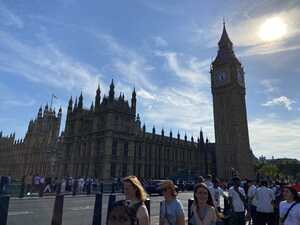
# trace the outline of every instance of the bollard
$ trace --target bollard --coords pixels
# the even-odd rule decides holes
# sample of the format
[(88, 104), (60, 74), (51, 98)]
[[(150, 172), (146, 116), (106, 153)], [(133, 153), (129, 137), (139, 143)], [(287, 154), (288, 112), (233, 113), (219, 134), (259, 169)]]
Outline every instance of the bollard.
[(150, 215), (150, 209), (151, 207), (150, 200), (148, 197), (145, 201), (145, 204), (148, 211), (149, 216), (149, 220), (151, 218)]
[(40, 184), (39, 189), (39, 197), (43, 197), (44, 191), (44, 185), (42, 184)]
[(104, 189), (104, 184), (102, 182), (100, 185), (100, 192), (103, 193)]
[(57, 195), (55, 199), (55, 203), (54, 205), (52, 218), (51, 225), (62, 225), (63, 208), (64, 200), (64, 195)]
[(92, 225), (101, 225), (102, 219), (102, 193), (97, 193), (96, 196), (94, 208), (93, 222)]
[(73, 184), (72, 195), (75, 196), (77, 191), (78, 184), (78, 180), (76, 179), (75, 179)]
[(7, 223), (8, 212), (9, 200), (9, 196), (5, 195), (7, 196), (0, 196), (0, 225), (6, 225)]
[(112, 208), (114, 203), (115, 203), (116, 199), (116, 195), (110, 194), (109, 197), (108, 205), (107, 210), (107, 218), (106, 216), (107, 220), (109, 218), (109, 214)]
[(19, 198), (23, 198), (25, 194), (25, 176), (22, 177), (21, 185), (20, 189)]
[(188, 221), (190, 221), (192, 214), (192, 205), (194, 201), (195, 200), (191, 198), (189, 199), (188, 200)]
[(111, 193), (115, 193), (115, 183), (112, 183), (112, 186)]

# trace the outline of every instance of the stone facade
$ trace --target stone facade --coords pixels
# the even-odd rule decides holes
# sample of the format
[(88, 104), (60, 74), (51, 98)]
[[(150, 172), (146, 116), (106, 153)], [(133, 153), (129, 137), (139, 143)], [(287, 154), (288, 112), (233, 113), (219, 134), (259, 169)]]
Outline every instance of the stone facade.
[(96, 177), (105, 180), (109, 180), (115, 177), (123, 177), (129, 174), (135, 174), (143, 178), (162, 178), (174, 176), (184, 171), (188, 175), (196, 175), (215, 172), (214, 153), (214, 145), (204, 141), (202, 130), (198, 139), (195, 143), (193, 138), (188, 142), (186, 135), (182, 141), (179, 134), (174, 138), (172, 132), (166, 137), (163, 130), (157, 135), (154, 126), (151, 133), (146, 132), (145, 125), (141, 126), (139, 114), (136, 115), (136, 95), (135, 90), (133, 91), (130, 105), (124, 98), (124, 94), (115, 99), (114, 90), (114, 84), (112, 80), (108, 97), (104, 97), (101, 102), (100, 87), (97, 89), (94, 104), (88, 109), (83, 109), (83, 97), (81, 94), (77, 104), (77, 98), (73, 106), (72, 97), (69, 101), (64, 138), (64, 155), (60, 170), (62, 176), (86, 177), (89, 176)]
[(233, 52), (233, 45), (229, 38), (224, 24), (222, 36), (218, 44), (219, 48), (217, 56), (211, 66), (211, 86), (213, 97), (214, 120), (216, 147), (216, 155), (218, 172), (218, 176), (222, 178), (227, 178), (236, 173), (243, 177), (254, 178), (254, 157), (250, 149), (245, 98), (245, 85), (244, 70), (241, 64)]
[(57, 113), (46, 105), (43, 112), (42, 107), (40, 108), (36, 119), (29, 122), (29, 126), (24, 139), (18, 140), (15, 139), (15, 134), (4, 137), (1, 131), (0, 136), (0, 174), (5, 175), (10, 175), (19, 178), (24, 175), (33, 174), (31, 175), (37, 174), (47, 176), (53, 176), (57, 173), (56, 168), (56, 163), (59, 156), (59, 149), (61, 149), (62, 143), (59, 133), (62, 113), (60, 108), (58, 113)]

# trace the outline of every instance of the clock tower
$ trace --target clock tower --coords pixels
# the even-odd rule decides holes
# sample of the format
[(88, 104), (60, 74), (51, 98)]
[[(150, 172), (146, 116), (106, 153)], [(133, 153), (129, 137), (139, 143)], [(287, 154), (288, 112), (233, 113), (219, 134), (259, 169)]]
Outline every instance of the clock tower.
[(211, 66), (211, 86), (213, 98), (214, 120), (216, 151), (217, 173), (220, 178), (229, 178), (234, 175), (237, 174), (242, 177), (254, 178), (254, 170), (253, 155), (250, 149), (245, 98), (245, 86), (244, 71), (242, 65), (236, 57), (233, 50), (233, 45), (227, 34), (226, 28), (224, 22), (222, 35), (218, 45), (219, 47), (217, 55)]

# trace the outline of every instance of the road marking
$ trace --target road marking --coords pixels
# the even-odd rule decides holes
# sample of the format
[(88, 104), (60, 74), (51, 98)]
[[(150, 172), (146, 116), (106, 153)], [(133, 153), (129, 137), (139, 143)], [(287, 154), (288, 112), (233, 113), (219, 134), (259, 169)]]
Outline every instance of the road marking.
[(25, 211), (11, 211), (13, 212), (8, 212), (8, 216), (12, 216), (23, 215), (35, 214), (33, 212)]
[(89, 206), (76, 207), (70, 208), (70, 210), (77, 211), (83, 210), (87, 210), (92, 209), (92, 206), (91, 206), (87, 205)]

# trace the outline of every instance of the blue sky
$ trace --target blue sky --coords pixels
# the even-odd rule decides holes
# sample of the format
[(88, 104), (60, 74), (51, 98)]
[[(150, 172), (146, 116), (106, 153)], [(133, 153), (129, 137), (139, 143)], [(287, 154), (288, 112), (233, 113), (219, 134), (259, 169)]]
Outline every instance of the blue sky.
[[(137, 110), (149, 131), (154, 124), (158, 133), (163, 127), (167, 133), (170, 129), (176, 133), (198, 136), (201, 128), (210, 140), (214, 141), (212, 98), (210, 87), (209, 65), (217, 52), (217, 43), (221, 35), (223, 17), (225, 18), (227, 30), (234, 45), (235, 52), (244, 67), (247, 87), (246, 95), (250, 140), (251, 146), (256, 156), (300, 158), (300, 103), (299, 78), (300, 68), (299, 62), (300, 52), (300, 2), (295, 0), (272, 0), (236, 1), (157, 0), (99, 1), (59, 0), (45, 1), (34, 0), (28, 1), (11, 1), (0, 0), (0, 129), (7, 134), (15, 131), (18, 138), (22, 138), (26, 131), (29, 120), (36, 116), (39, 106), (50, 102), (52, 93), (59, 97), (53, 102), (56, 108), (62, 106), (65, 117), (68, 98), (78, 96), (83, 91), (85, 108), (89, 108), (99, 82), (101, 88), (102, 96), (108, 93), (108, 87), (112, 77), (115, 81), (117, 95), (122, 91), (128, 99), (135, 85), (137, 92)], [(285, 22), (287, 32), (280, 39), (273, 41), (263, 41), (258, 34), (261, 26), (268, 18), (279, 17)]]

